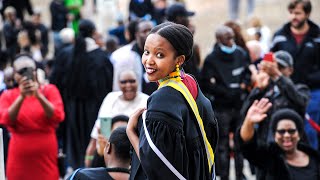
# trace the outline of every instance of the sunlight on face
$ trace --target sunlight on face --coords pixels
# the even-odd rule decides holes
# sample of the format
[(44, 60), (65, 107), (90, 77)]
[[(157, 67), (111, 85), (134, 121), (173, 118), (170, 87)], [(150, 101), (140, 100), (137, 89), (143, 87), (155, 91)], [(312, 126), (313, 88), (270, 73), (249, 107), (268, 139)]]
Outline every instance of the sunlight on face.
[(149, 81), (157, 81), (165, 77), (170, 73), (174, 71), (177, 63), (176, 52), (172, 45), (166, 39), (161, 36), (157, 34), (150, 34), (147, 38), (145, 45), (144, 52), (142, 58), (142, 62), (146, 71)]

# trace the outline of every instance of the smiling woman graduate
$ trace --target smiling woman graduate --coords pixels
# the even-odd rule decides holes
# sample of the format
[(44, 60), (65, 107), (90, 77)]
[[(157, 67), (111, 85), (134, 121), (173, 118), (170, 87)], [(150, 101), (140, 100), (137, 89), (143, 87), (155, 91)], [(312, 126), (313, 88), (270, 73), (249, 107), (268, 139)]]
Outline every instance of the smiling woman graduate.
[(146, 41), (142, 58), (142, 62), (146, 71), (149, 81), (154, 81), (159, 83), (159, 88), (149, 97), (146, 112), (143, 116), (145, 118), (139, 118), (145, 109), (140, 109), (130, 117), (129, 123), (127, 127), (127, 133), (130, 141), (135, 151), (132, 158), (132, 169), (130, 179), (211, 179), (215, 176), (213, 163), (214, 161), (213, 157), (218, 137), (217, 124), (210, 102), (202, 93), (195, 79), (189, 75), (185, 74), (180, 69), (183, 65), (192, 55), (193, 37), (191, 32), (185, 26), (167, 22), (159, 25), (153, 28), (148, 36)]

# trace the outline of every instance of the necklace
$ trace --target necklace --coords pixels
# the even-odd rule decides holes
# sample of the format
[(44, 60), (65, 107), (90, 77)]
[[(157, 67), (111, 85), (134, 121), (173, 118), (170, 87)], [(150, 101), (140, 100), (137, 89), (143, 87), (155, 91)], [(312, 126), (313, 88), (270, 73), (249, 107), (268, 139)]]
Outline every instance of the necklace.
[(106, 168), (106, 171), (109, 172), (120, 172), (130, 174), (130, 170), (126, 168), (116, 167), (112, 168)]
[(158, 80), (159, 84), (169, 79), (174, 79), (179, 80), (181, 81), (184, 77), (184, 71), (182, 70), (178, 71), (171, 72), (168, 76), (167, 76), (162, 79)]

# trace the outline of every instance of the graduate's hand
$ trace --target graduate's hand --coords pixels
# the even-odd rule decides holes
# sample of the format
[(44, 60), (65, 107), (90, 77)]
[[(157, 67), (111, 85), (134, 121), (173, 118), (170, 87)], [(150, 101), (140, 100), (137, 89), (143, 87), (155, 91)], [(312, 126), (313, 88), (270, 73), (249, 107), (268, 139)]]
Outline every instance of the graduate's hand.
[(126, 131), (128, 137), (139, 159), (140, 159), (139, 150), (139, 138), (136, 132), (136, 130), (138, 122), (139, 116), (147, 109), (145, 108), (140, 108), (134, 113), (130, 116)]
[(137, 127), (138, 121), (138, 120), (141, 115), (146, 109), (147, 108), (140, 108), (130, 116), (129, 121), (127, 127), (128, 130), (133, 130), (135, 131)]

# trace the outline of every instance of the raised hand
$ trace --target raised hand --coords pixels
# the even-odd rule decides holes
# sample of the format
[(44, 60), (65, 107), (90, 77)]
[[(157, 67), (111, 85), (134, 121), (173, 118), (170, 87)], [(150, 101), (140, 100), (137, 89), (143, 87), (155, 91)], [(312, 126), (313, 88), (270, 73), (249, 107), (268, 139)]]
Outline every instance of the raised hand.
[(282, 74), (279, 69), (278, 66), (277, 62), (276, 61), (272, 62), (264, 61), (260, 63), (261, 69), (265, 72), (274, 80), (280, 77)]
[(262, 98), (260, 101), (256, 100), (254, 102), (249, 109), (240, 130), (240, 135), (243, 141), (245, 142), (249, 141), (253, 138), (254, 134), (254, 127), (255, 123), (258, 123), (264, 120), (267, 116), (266, 112), (269, 110), (272, 105), (267, 98)]
[(261, 89), (265, 89), (269, 84), (270, 76), (266, 73), (262, 71), (259, 71), (256, 75), (255, 79), (256, 81), (256, 87), (260, 88)]
[(264, 98), (263, 97), (260, 101), (256, 100), (254, 102), (249, 109), (246, 116), (245, 120), (250, 122), (253, 123), (258, 123), (264, 120), (267, 116), (266, 112), (269, 110), (272, 105), (269, 101), (268, 99)]

